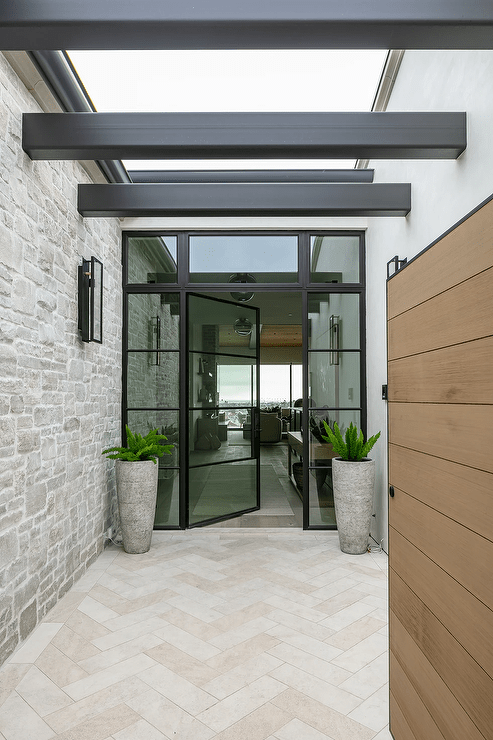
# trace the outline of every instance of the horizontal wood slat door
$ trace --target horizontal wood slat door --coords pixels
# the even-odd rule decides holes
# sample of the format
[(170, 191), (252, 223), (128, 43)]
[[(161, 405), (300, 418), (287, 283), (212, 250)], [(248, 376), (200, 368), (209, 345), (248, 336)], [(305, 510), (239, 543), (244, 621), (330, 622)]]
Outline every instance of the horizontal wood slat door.
[(493, 740), (493, 200), (489, 201), (391, 278), (387, 285), (389, 436), (389, 481), (394, 494), (389, 500), (390, 626), (390, 727), (394, 740)]

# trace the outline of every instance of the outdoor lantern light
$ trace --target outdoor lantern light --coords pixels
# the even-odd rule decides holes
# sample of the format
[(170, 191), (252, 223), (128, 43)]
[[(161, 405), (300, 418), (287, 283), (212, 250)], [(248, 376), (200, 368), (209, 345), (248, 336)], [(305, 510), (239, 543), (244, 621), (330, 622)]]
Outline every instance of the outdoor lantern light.
[(102, 343), (102, 328), (103, 288), (103, 264), (93, 256), (90, 260), (83, 259), (82, 264), (78, 268), (78, 326), (82, 341)]
[(234, 330), (238, 335), (243, 336), (249, 336), (252, 332), (252, 323), (248, 319), (244, 318), (238, 318), (234, 324)]
[[(231, 275), (228, 281), (230, 283), (254, 283), (257, 281), (253, 275), (246, 273), (236, 273)], [(252, 292), (231, 292), (230, 294), (234, 300), (241, 302), (246, 302), (252, 299), (255, 294)]]

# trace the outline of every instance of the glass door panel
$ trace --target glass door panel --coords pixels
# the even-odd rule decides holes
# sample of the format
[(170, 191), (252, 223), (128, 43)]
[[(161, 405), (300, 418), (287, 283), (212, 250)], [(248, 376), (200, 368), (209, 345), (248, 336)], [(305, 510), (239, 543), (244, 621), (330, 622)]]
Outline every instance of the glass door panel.
[(333, 350), (335, 361), (337, 350), (352, 349), (360, 349), (360, 305), (359, 294), (325, 293), (314, 293), (309, 295), (308, 305), (309, 321), (309, 349), (320, 349)]
[(259, 508), (258, 375), (259, 356), (258, 329), (258, 309), (217, 299), (191, 294), (188, 299), (188, 372), (189, 408), (188, 459), (189, 463), (188, 514), (190, 526), (228, 518)]
[(325, 434), (324, 421), (333, 429), (336, 422), (344, 435), (351, 422), (361, 428), (363, 391), (361, 357), (362, 338), (360, 333), (364, 322), (360, 321), (361, 303), (360, 293), (311, 293), (308, 300), (309, 321), (308, 352), (308, 471), (309, 493), (308, 514), (309, 526), (335, 528), (335, 519), (332, 486), (332, 458), (336, 456), (331, 445), (321, 437)]
[(171, 454), (162, 456), (158, 462), (158, 492), (155, 523), (156, 527), (179, 527), (179, 489), (180, 473), (179, 466), (180, 426), (179, 422), (180, 368), (179, 338), (180, 334), (179, 293), (146, 293), (126, 294), (126, 330), (125, 396), (124, 420), (133, 432), (145, 435), (152, 429), (158, 429), (174, 446)]

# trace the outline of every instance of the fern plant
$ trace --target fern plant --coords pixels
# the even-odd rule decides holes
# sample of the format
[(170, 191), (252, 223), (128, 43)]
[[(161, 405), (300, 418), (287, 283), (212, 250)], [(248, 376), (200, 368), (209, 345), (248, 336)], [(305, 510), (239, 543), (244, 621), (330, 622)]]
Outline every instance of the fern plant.
[(114, 459), (128, 461), (141, 461), (152, 460), (156, 465), (157, 461), (156, 458), (160, 458), (165, 454), (171, 454), (174, 444), (163, 445), (160, 440), (167, 440), (166, 436), (158, 433), (157, 429), (150, 431), (145, 437), (137, 433), (133, 434), (127, 425), (126, 427), (127, 443), (127, 447), (114, 447), (106, 449), (101, 453), (108, 456), (109, 459)]
[(326, 435), (322, 435), (324, 440), (331, 443), (334, 450), (343, 460), (352, 461), (360, 461), (365, 458), (380, 436), (380, 432), (372, 436), (365, 442), (362, 430), (360, 430), (359, 434), (356, 426), (351, 423), (343, 438), (337, 423), (334, 423), (334, 430), (331, 430), (328, 424), (324, 420)]

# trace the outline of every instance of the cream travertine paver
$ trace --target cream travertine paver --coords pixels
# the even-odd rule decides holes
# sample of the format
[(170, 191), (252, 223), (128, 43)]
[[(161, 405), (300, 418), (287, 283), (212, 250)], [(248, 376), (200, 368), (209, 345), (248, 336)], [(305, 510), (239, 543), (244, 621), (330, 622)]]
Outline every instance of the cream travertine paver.
[(161, 664), (157, 664), (151, 668), (141, 673), (139, 677), (145, 682), (179, 707), (194, 716), (216, 704), (217, 700), (210, 694), (175, 673)]
[(279, 694), (286, 690), (286, 686), (271, 676), (264, 676), (222, 700), (198, 715), (198, 719), (217, 732), (225, 729), (260, 707)]
[(300, 740), (301, 737), (304, 740), (334, 740), (325, 734), (296, 718), (277, 731), (273, 737), (277, 740)]
[(183, 652), (202, 661), (205, 661), (219, 654), (220, 652), (219, 648), (211, 644), (214, 638), (208, 642), (193, 635), (173, 624), (168, 624), (154, 632), (160, 638), (178, 648)]
[(124, 679), (138, 674), (154, 666), (156, 662), (144, 654), (141, 653), (137, 655), (123, 660), (116, 665), (102, 670), (85, 678), (68, 685), (63, 690), (75, 701), (85, 698), (107, 687)]
[(17, 692), (13, 692), (11, 695), (0, 708), (0, 731), (6, 736), (7, 740), (26, 740), (26, 738), (37, 738), (37, 740), (50, 740), (56, 735), (53, 731), (39, 715)]
[(331, 663), (286, 643), (281, 643), (269, 650), (269, 654), (276, 657), (281, 661), (294, 666), (333, 685), (339, 686), (346, 680), (353, 675), (347, 671), (334, 665)]
[(160, 645), (163, 641), (154, 634), (148, 633), (129, 641), (104, 651), (94, 656), (80, 661), (79, 664), (88, 674), (92, 674), (117, 664), (126, 659), (140, 654)]
[(387, 664), (386, 557), (378, 553), (349, 557), (340, 552), (336, 532), (303, 532), (299, 530), (248, 529), (241, 527), (154, 533), (152, 549), (144, 556), (131, 556), (112, 546), (92, 567), (76, 591), (69, 592), (0, 673), (0, 740), (26, 740), (26, 736), (47, 740), (213, 740), (290, 740), (294, 737), (310, 740), (388, 740)]
[(131, 725), (120, 731), (113, 734), (113, 740), (170, 740), (154, 726), (150, 724), (144, 719), (140, 719), (136, 723)]
[(137, 677), (133, 676), (120, 681), (84, 699), (72, 703), (66, 708), (45, 716), (45, 722), (57, 733), (61, 733), (85, 723), (89, 720), (147, 691), (149, 687)]
[(337, 687), (292, 665), (285, 663), (283, 666), (274, 670), (271, 675), (275, 678), (289, 687), (294, 688), (321, 703), (344, 714), (348, 714), (353, 710), (361, 703), (360, 699), (356, 697), (351, 693)]
[(33, 663), (50, 643), (62, 626), (62, 623), (41, 623), (35, 630), (26, 640), (20, 648), (14, 654), (9, 660), (13, 663)]
[(215, 736), (214, 731), (196, 719), (190, 714), (154, 689), (149, 688), (148, 691), (127, 701), (127, 704), (151, 724), (159, 729), (169, 738), (177, 738), (177, 740), (209, 740)]
[[(270, 634), (288, 644), (301, 649), (307, 653), (320, 658), (329, 662), (342, 654), (341, 650), (306, 634), (301, 634), (294, 629), (280, 625), (268, 631)], [(331, 635), (327, 640), (332, 639)]]
[(373, 616), (375, 612), (371, 612), (370, 615), (361, 618), (328, 638), (327, 642), (342, 651), (346, 651), (355, 646), (364, 639), (379, 631), (382, 626), (385, 626), (386, 622)]
[(353, 672), (360, 670), (368, 663), (386, 651), (388, 647), (388, 641), (384, 636), (374, 633), (368, 637), (364, 638), (358, 644), (347, 650), (333, 660), (334, 664)]
[(349, 714), (350, 718), (364, 724), (377, 731), (384, 729), (388, 721), (388, 698), (389, 688), (387, 683), (365, 700), (354, 710)]
[(261, 654), (250, 659), (238, 666), (207, 683), (203, 685), (203, 689), (207, 691), (220, 700), (230, 695), (259, 678), (267, 674), (282, 664), (282, 661), (271, 654)]
[(383, 653), (359, 671), (353, 674), (340, 684), (340, 687), (347, 690), (363, 699), (367, 699), (375, 692), (388, 682), (388, 657), (386, 653)]
[(31, 666), (31, 668), (18, 685), (16, 691), (37, 713), (40, 717), (44, 717), (49, 714), (65, 707), (71, 703), (69, 696), (62, 690), (41, 671), (35, 666)]

